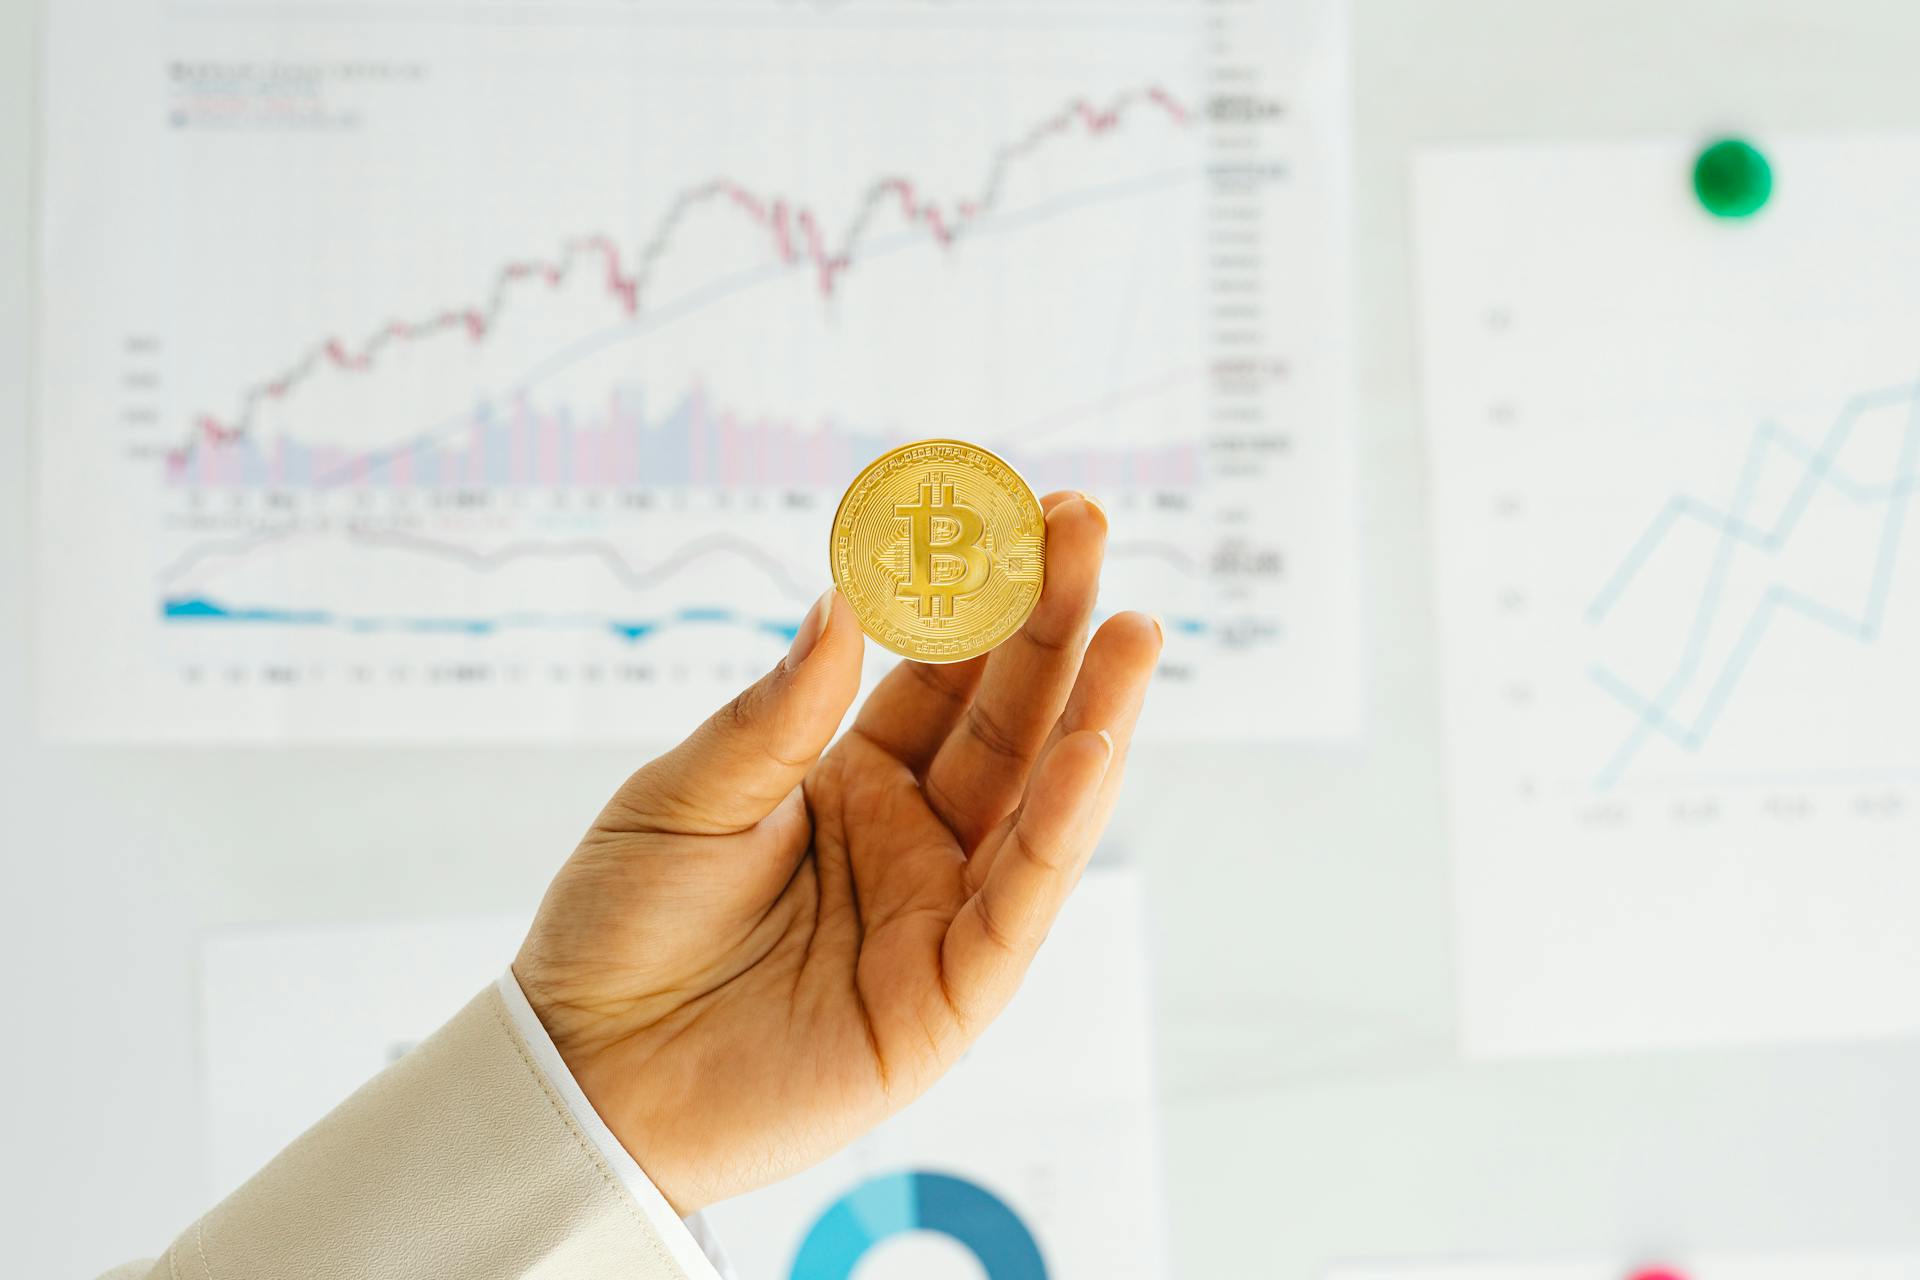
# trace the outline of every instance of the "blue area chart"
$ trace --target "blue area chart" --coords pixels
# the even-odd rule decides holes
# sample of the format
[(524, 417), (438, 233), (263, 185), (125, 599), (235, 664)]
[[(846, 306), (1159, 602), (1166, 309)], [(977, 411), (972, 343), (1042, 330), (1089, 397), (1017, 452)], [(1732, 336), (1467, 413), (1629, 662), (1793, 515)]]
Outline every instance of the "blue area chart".
[(648, 618), (528, 612), (492, 616), (355, 614), (323, 609), (234, 606), (202, 595), (164, 598), (161, 603), (161, 619), (168, 624), (234, 625), (332, 629), (355, 633), (454, 634), (483, 637), (513, 630), (551, 630), (584, 629), (606, 633), (633, 644), (670, 628), (700, 625), (720, 625), (747, 628), (789, 643), (798, 630), (799, 619), (751, 617), (722, 607), (691, 607)]
[(972, 1252), (990, 1280), (1046, 1280), (1048, 1272), (1035, 1237), (1017, 1213), (992, 1192), (966, 1179), (929, 1171), (902, 1171), (868, 1179), (839, 1199), (814, 1223), (795, 1257), (789, 1280), (848, 1280), (869, 1250), (893, 1237), (918, 1230), (947, 1236)]
[[(801, 619), (788, 617), (758, 617), (725, 607), (687, 607), (647, 617), (525, 611), (495, 615), (365, 614), (318, 608), (236, 605), (204, 594), (165, 596), (159, 602), (160, 621), (171, 626), (267, 627), (338, 631), (353, 634), (459, 635), (485, 638), (522, 630), (584, 630), (608, 635), (633, 645), (670, 630), (693, 626), (726, 626), (763, 634), (787, 644), (797, 632)], [(1180, 635), (1207, 635), (1211, 625), (1206, 619), (1171, 617), (1162, 621)], [(1099, 613), (1096, 622), (1112, 615)]]

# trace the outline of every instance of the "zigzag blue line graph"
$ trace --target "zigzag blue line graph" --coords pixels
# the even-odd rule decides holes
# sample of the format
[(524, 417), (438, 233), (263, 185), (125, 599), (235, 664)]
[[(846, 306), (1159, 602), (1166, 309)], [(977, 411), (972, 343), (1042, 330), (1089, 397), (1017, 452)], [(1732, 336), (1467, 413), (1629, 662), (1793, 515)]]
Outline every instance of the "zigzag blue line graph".
[[(1920, 383), (1861, 394), (1847, 401), (1817, 449), (1766, 423), (1756, 429), (1727, 510), (1721, 511), (1689, 495), (1675, 495), (1657, 514), (1589, 605), (1585, 618), (1591, 626), (1603, 622), (1683, 519), (1704, 524), (1720, 537), (1675, 670), (1654, 696), (1648, 696), (1600, 664), (1589, 671), (1594, 683), (1633, 713), (1635, 723), (1597, 774), (1595, 788), (1606, 791), (1618, 782), (1655, 732), (1693, 753), (1705, 743), (1774, 621), (1784, 613), (1797, 615), (1863, 644), (1874, 641), (1883, 622), (1911, 497), (1920, 490)], [(1853, 611), (1777, 583), (1767, 588), (1747, 618), (1691, 721), (1676, 718), (1674, 705), (1693, 686), (1723, 608), (1723, 595), (1737, 555), (1744, 549), (1774, 556), (1789, 542), (1818, 491), (1824, 487), (1857, 504), (1884, 507), (1867, 598)], [(1837, 471), (1837, 459), (1865, 413), (1910, 405), (1895, 478), (1886, 484), (1867, 484)], [(1747, 518), (1770, 452), (1776, 450), (1802, 463), (1801, 477), (1770, 527), (1761, 527)]]

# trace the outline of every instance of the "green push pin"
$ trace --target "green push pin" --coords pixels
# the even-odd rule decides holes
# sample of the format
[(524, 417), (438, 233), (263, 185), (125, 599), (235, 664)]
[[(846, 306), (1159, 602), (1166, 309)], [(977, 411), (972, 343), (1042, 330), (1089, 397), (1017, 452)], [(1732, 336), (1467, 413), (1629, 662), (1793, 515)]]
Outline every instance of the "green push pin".
[(1693, 170), (1694, 190), (1703, 207), (1716, 218), (1748, 218), (1762, 208), (1770, 197), (1773, 183), (1771, 166), (1763, 154), (1751, 144), (1739, 138), (1725, 138), (1712, 143), (1699, 155)]

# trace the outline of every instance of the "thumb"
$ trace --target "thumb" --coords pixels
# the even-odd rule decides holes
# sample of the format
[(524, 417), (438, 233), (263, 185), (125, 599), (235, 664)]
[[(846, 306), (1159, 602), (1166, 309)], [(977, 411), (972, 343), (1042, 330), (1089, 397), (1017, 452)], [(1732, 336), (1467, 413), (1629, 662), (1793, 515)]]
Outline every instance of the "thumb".
[(854, 612), (835, 589), (822, 594), (797, 630), (786, 658), (713, 715), (684, 742), (632, 775), (610, 807), (642, 829), (705, 836), (741, 831), (767, 817), (798, 784), (829, 743), (858, 691), (864, 643)]

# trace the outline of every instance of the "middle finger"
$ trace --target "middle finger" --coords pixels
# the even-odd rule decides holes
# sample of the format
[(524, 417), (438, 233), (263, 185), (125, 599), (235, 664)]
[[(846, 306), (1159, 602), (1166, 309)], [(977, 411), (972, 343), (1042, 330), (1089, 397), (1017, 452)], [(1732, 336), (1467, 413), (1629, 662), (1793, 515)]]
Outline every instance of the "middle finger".
[(976, 696), (936, 754), (925, 779), (928, 799), (968, 852), (1017, 804), (1031, 767), (1065, 703), (1078, 668), (1096, 598), (1107, 533), (1106, 515), (1097, 503), (1078, 494), (1056, 505), (1047, 515), (1046, 572), (1040, 600), (1019, 632), (992, 652)]

